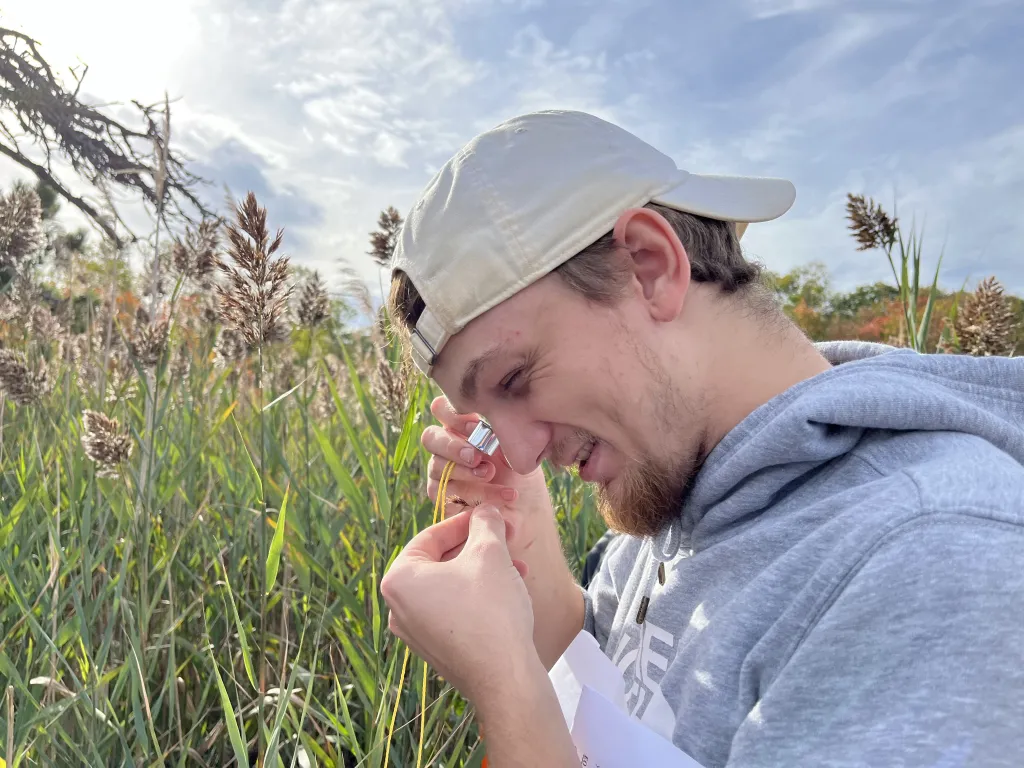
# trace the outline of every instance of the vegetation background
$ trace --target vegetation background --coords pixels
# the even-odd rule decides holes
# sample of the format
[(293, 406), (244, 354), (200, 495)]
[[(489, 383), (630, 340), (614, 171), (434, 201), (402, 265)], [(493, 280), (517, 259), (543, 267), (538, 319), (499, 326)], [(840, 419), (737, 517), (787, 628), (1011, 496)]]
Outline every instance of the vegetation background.
[[(252, 193), (230, 202), (231, 216), (221, 221), (197, 201), (194, 177), (170, 144), (171, 105), (138, 106), (131, 126), (77, 100), (77, 88), (56, 78), (29, 37), (0, 29), (0, 151), (30, 172), (34, 183), (17, 183), (0, 195), (0, 766), (370, 766), (395, 765), (479, 766), (484, 754), (470, 708), (443, 682), (415, 661), (398, 689), (404, 647), (390, 636), (378, 585), (393, 556), (433, 515), (424, 490), (427, 457), (418, 441), (436, 391), (403, 361), (378, 298), (354, 278), (344, 293), (331, 296), (320, 276), (290, 262), (287, 237)], [(1005, 294), (993, 275), (955, 289), (941, 287), (941, 254), (925, 250), (921, 233), (868, 197), (848, 196), (850, 247), (890, 263), (893, 280), (836, 293), (823, 262), (767, 277), (788, 315), (814, 340), (859, 338), (945, 354), (1012, 355), (1024, 345), (1024, 301)], [(570, 475), (548, 473), (566, 553), (577, 569), (603, 528), (588, 490)], [(392, 208), (382, 211), (365, 257), (386, 264), (402, 215)], [(112, 201), (117, 191), (147, 203), (154, 219), (151, 233), (133, 233)], [(92, 186), (95, 202), (75, 195), (54, 169), (60, 159)], [(61, 212), (71, 206), (87, 217), (93, 229), (67, 230)]]

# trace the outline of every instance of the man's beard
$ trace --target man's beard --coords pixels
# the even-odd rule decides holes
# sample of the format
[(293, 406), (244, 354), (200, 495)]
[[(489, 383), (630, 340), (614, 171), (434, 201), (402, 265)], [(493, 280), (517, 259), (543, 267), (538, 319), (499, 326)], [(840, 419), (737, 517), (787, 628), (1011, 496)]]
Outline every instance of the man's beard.
[(655, 536), (680, 514), (682, 505), (691, 487), (699, 467), (700, 460), (695, 455), (681, 458), (673, 463), (658, 460), (652, 457), (633, 463), (614, 483), (615, 489), (603, 486), (598, 489), (597, 496), (598, 509), (609, 528), (615, 531), (635, 536)]
[(699, 399), (686, 402), (674, 386), (660, 359), (649, 348), (634, 345), (632, 349), (639, 364), (651, 374), (645, 401), (654, 405), (656, 419), (666, 427), (666, 446), (676, 450), (667, 450), (659, 456), (645, 452), (632, 458), (628, 466), (613, 484), (615, 489), (603, 485), (597, 492), (598, 508), (609, 528), (629, 535), (654, 537), (681, 513), (682, 506), (706, 457), (705, 435), (697, 434), (691, 450), (679, 449), (671, 434), (673, 425), (702, 423), (702, 403)]

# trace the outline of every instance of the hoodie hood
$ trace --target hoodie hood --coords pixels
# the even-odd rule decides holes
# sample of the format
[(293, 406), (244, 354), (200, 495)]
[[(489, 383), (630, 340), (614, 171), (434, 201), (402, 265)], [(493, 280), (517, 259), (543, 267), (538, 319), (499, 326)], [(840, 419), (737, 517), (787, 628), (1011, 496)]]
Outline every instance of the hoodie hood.
[(906, 431), (947, 431), (979, 436), (1024, 466), (1024, 358), (988, 357), (918, 353), (912, 350), (862, 342), (828, 342), (815, 345), (834, 367), (794, 386), (749, 414), (711, 451), (676, 521), (651, 542), (651, 555), (665, 563), (682, 549), (699, 550), (721, 536), (734, 524), (764, 508), (784, 488), (808, 472), (853, 450), (869, 430)]

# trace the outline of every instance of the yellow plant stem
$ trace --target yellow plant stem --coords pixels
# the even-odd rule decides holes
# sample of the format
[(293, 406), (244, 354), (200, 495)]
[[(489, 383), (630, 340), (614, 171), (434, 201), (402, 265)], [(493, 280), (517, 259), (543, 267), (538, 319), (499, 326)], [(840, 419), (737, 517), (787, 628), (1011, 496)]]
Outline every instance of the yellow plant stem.
[[(396, 719), (406, 672), (410, 656), (410, 648), (406, 646), (396, 695), (396, 699), (390, 723), (383, 766), (387, 768)], [(455, 462), (449, 461), (442, 472), (434, 507), (432, 524), (436, 524), (444, 515), (444, 506), (447, 493), (448, 481), (455, 466)], [(418, 768), (422, 765), (422, 754), (425, 735), (426, 715), (426, 694), (428, 679), (428, 669), (427, 664), (424, 660), (421, 694), (421, 725), (416, 764)]]

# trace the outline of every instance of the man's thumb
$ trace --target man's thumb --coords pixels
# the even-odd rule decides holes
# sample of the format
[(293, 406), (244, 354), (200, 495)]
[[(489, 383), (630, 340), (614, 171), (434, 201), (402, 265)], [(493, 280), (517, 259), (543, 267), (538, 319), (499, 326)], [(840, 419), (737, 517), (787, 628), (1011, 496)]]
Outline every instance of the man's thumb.
[(495, 541), (499, 542), (504, 549), (506, 542), (506, 524), (498, 509), (492, 505), (484, 504), (474, 508), (470, 522), (469, 543), (479, 543)]

